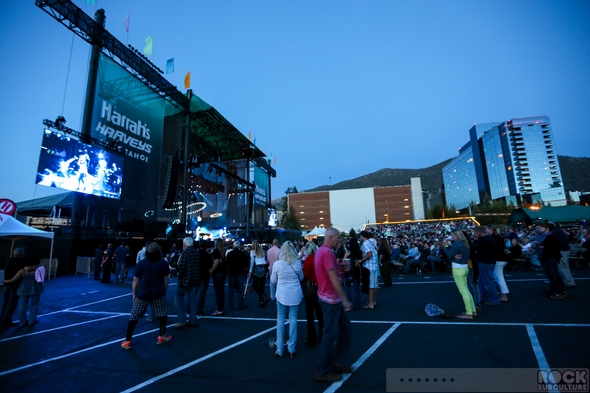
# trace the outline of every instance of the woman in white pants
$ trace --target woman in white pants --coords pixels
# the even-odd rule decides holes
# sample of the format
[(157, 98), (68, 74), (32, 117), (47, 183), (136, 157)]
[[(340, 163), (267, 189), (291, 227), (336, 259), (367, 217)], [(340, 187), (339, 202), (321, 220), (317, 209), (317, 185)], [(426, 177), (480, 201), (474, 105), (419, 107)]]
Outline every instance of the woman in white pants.
[(508, 262), (507, 261), (506, 247), (504, 241), (497, 231), (496, 227), (492, 225), (487, 225), (487, 234), (492, 236), (496, 242), (497, 248), (496, 261), (495, 268), (493, 274), (494, 279), (499, 287), (500, 292), (500, 296), (499, 300), (504, 302), (508, 302), (508, 296), (509, 290), (505, 280), (503, 271)]

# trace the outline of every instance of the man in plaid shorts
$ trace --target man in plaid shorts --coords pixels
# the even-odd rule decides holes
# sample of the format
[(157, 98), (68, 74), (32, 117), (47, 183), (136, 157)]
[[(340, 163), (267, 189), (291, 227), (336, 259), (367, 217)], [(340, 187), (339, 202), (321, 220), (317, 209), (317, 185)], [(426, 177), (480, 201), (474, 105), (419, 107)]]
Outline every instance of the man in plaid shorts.
[(128, 324), (125, 341), (121, 342), (121, 347), (125, 349), (130, 349), (132, 336), (140, 317), (143, 317), (148, 306), (152, 307), (154, 319), (158, 319), (160, 324), (159, 333), (157, 340), (157, 344), (162, 344), (170, 341), (172, 337), (165, 334), (167, 322), (166, 293), (168, 288), (170, 269), (168, 263), (162, 256), (160, 246), (155, 242), (151, 242), (146, 249), (146, 258), (140, 261), (136, 266), (134, 272), (134, 277), (132, 285), (133, 299), (133, 306)]

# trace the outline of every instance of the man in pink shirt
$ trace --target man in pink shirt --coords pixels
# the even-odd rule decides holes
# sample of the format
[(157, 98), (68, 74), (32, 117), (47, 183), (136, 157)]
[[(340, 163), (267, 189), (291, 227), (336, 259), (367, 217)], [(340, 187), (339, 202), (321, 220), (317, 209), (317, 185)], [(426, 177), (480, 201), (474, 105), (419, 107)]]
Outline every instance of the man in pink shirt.
[(344, 359), (350, 346), (351, 336), (351, 323), (346, 312), (352, 310), (352, 304), (347, 298), (342, 286), (336, 257), (333, 251), (339, 240), (341, 234), (334, 228), (327, 228), (323, 245), (315, 253), (314, 266), (318, 287), (318, 299), (324, 315), (324, 327), (315, 376), (316, 381), (334, 382), (341, 379), (343, 373), (352, 373), (352, 368), (344, 364)]
[[(280, 253), (280, 244), (278, 239), (273, 239), (273, 245), (268, 251), (266, 257), (269, 269), (269, 278), (272, 272), (272, 267), (274, 263), (279, 259)], [(276, 286), (270, 283), (270, 298), (275, 301), (275, 296)]]

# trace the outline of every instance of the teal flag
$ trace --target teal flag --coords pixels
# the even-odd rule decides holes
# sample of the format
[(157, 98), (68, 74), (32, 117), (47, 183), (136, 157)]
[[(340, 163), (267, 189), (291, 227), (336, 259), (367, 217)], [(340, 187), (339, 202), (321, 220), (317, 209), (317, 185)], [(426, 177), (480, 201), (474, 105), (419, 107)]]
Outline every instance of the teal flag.
[(144, 55), (147, 56), (151, 55), (153, 52), (153, 36), (148, 36), (145, 40), (145, 46), (143, 52)]
[(91, 5), (96, 4), (96, 0), (85, 0), (86, 5)]
[(174, 58), (167, 60), (166, 65), (166, 74), (169, 74), (174, 73)]

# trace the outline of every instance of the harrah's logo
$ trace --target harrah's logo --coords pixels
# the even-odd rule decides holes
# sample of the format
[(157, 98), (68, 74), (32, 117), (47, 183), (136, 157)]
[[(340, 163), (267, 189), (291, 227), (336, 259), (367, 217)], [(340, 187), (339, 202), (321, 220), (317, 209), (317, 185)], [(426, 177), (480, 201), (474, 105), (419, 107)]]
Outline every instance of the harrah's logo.
[[(140, 120), (134, 121), (114, 110), (112, 105), (103, 100), (101, 112), (101, 117), (108, 124), (103, 124), (99, 121), (95, 130), (104, 135), (114, 140), (118, 140), (132, 148), (147, 153), (151, 152), (152, 146), (120, 130), (116, 130), (109, 126), (108, 123), (121, 127), (135, 135), (150, 140), (150, 129)], [(143, 161), (147, 161), (147, 157), (138, 153), (134, 153), (127, 149), (126, 154)]]
[(587, 392), (589, 387), (588, 382), (588, 369), (562, 369), (554, 370), (539, 370), (537, 374), (537, 391), (556, 391), (558, 390), (562, 392)]

